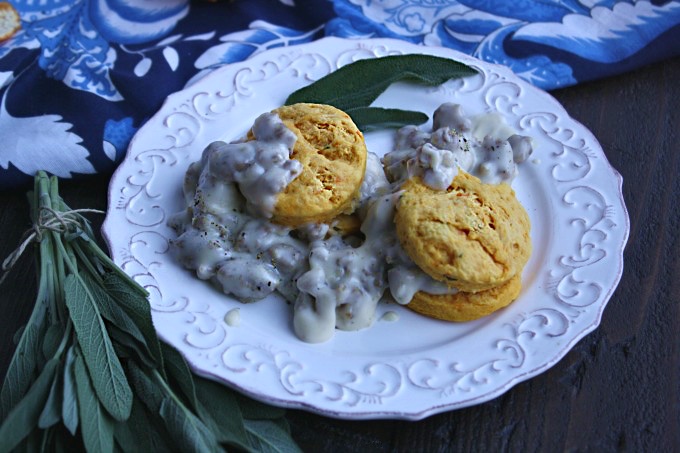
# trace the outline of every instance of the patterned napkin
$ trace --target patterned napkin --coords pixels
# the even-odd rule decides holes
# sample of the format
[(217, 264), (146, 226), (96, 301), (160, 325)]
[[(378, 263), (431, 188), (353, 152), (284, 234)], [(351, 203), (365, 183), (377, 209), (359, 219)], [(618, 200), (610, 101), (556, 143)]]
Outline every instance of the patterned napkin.
[(389, 37), (430, 46), (446, 46), (488, 61), (507, 65), (527, 81), (548, 90), (627, 71), (645, 64), (680, 54), (680, 1), (548, 0), (505, 1), (501, 0), (236, 0), (217, 2), (191, 2), (184, 0), (125, 2), (118, 0), (19, 0), (0, 3), (0, 189), (25, 187), (39, 168), (66, 179), (97, 173), (109, 175), (123, 158), (129, 141), (137, 129), (160, 107), (165, 97), (216, 67), (245, 59), (270, 48), (309, 42), (328, 35), (349, 38)]

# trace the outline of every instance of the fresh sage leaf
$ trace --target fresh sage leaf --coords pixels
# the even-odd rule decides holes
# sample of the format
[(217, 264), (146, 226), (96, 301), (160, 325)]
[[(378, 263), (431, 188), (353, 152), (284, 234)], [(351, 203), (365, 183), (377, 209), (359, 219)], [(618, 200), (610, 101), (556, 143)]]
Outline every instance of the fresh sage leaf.
[(47, 303), (46, 299), (39, 299), (36, 304), (9, 365), (0, 393), (0, 419), (6, 419), (13, 407), (24, 397), (35, 377), (38, 366), (38, 360), (41, 355), (40, 344), (40, 339), (45, 328), (45, 318)]
[[(120, 344), (113, 335), (110, 335), (111, 340), (114, 352), (119, 361), (126, 362), (133, 358), (131, 351)], [(112, 330), (109, 326), (109, 334), (111, 334)]]
[(174, 400), (168, 396), (161, 402), (160, 413), (161, 417), (166, 421), (168, 431), (175, 441), (180, 451), (205, 452), (222, 451), (213, 434), (198, 418), (181, 406)]
[(191, 407), (195, 410), (197, 406), (196, 389), (195, 389), (193, 376), (189, 368), (181, 354), (174, 348), (168, 344), (161, 342), (161, 349), (163, 354), (165, 370), (169, 379), (176, 383), (179, 388)]
[(198, 400), (200, 405), (199, 411), (202, 415), (201, 418), (208, 421), (220, 442), (239, 447), (245, 448), (250, 445), (248, 434), (245, 427), (240, 407), (235, 396), (235, 392), (233, 392), (222, 385), (204, 378), (196, 377), (194, 381)]
[[(200, 419), (213, 434), (217, 442), (224, 445), (246, 451), (251, 450), (251, 445), (249, 437), (241, 418), (237, 418), (236, 414), (232, 413), (228, 418), (224, 419), (215, 418), (202, 402), (198, 400), (196, 413)], [(233, 430), (235, 424), (241, 427), (239, 431)]]
[(124, 422), (116, 422), (114, 428), (114, 438), (124, 452), (131, 452), (135, 451), (144, 452), (156, 452), (162, 449), (159, 443), (157, 432), (151, 428), (151, 423), (141, 402), (137, 399), (134, 399), (131, 414), (128, 420)]
[(74, 347), (72, 346), (67, 350), (63, 373), (62, 416), (63, 424), (74, 437), (79, 423), (79, 418), (77, 402), (77, 392), (75, 380), (75, 360)]
[(38, 420), (38, 427), (41, 429), (46, 429), (54, 425), (61, 420), (62, 393), (61, 373), (58, 366), (44, 407)]
[(114, 447), (113, 434), (113, 421), (108, 414), (103, 408), (92, 384), (84, 359), (80, 355), (76, 354), (74, 367), (75, 371), (75, 380), (77, 384), (78, 403), (80, 415), (82, 439), (85, 447), (88, 452), (112, 452)]
[(361, 131), (368, 132), (379, 129), (396, 128), (412, 124), (421, 124), (425, 122), (429, 119), (428, 115), (421, 112), (396, 109), (388, 109), (376, 107), (364, 107), (360, 108), (354, 108), (346, 111)]
[(430, 55), (409, 54), (389, 56), (372, 59), (359, 60), (342, 67), (311, 84), (296, 91), (287, 98), (286, 105), (304, 102), (327, 104), (332, 105), (346, 112), (361, 107), (368, 107), (392, 84), (399, 81), (411, 82), (431, 86), (437, 86), (453, 78), (465, 77), (477, 73), (474, 69), (454, 60)]
[(120, 358), (131, 358), (133, 357), (145, 366), (151, 368), (156, 368), (157, 364), (151, 356), (150, 352), (146, 345), (146, 341), (141, 343), (135, 338), (127, 332), (118, 328), (115, 324), (106, 327), (117, 355)]
[(78, 259), (79, 266), (82, 270), (77, 273), (81, 278), (85, 278), (88, 275), (95, 280), (97, 285), (101, 285), (101, 281), (100, 274), (104, 272), (103, 268), (97, 258), (88, 256), (81, 246), (80, 241), (75, 240), (76, 238), (80, 239), (84, 239), (84, 235), (83, 231), (79, 229), (79, 234), (73, 234), (65, 233), (64, 238), (70, 245), (70, 250)]
[(113, 330), (109, 328), (109, 334), (111, 337), (111, 343), (113, 346), (113, 350), (118, 358), (122, 362), (127, 362), (134, 357), (132, 357), (133, 352), (121, 345), (117, 340), (114, 335), (110, 334)]
[(85, 282), (90, 289), (100, 311), (102, 317), (114, 324), (117, 328), (126, 332), (132, 336), (138, 342), (146, 346), (146, 340), (144, 335), (134, 321), (116, 302), (105, 290), (104, 288), (99, 286), (89, 278), (85, 278)]
[(24, 325), (25, 326), (21, 326), (15, 333), (13, 337), (13, 344), (17, 347), (25, 330), (26, 326)]
[(152, 431), (149, 435), (150, 439), (149, 440), (153, 446), (152, 451), (171, 451), (176, 450), (176, 446), (172, 444), (173, 440), (168, 432), (165, 422), (159, 415), (159, 413), (150, 413), (147, 408), (142, 405), (140, 405), (144, 411), (149, 421), (148, 429)]
[(78, 278), (71, 274), (66, 279), (64, 284), (65, 294), (65, 302), (69, 310), (81, 351), (96, 393), (103, 406), (114, 419), (121, 421), (129, 417), (132, 404), (132, 393), (119, 360), (116, 355), (92, 295)]
[[(126, 312), (139, 328), (145, 339), (153, 357), (162, 365), (162, 353), (160, 343), (152, 319), (148, 300), (135, 289), (131, 288), (126, 280), (122, 279), (118, 274), (112, 272), (106, 274), (103, 278), (105, 288), (107, 292)], [(159, 367), (163, 370), (163, 366)]]
[(37, 424), (39, 417), (49, 393), (59, 362), (57, 359), (51, 359), (45, 365), (37, 379), (33, 382), (23, 398), (14, 407), (9, 413), (0, 427), (0, 451), (5, 452), (11, 451), (18, 445), (28, 436), (29, 436)]
[(42, 354), (46, 360), (50, 359), (56, 353), (63, 338), (64, 334), (64, 327), (60, 324), (50, 324), (47, 329), (43, 336), (42, 349)]
[(291, 440), (290, 434), (274, 421), (270, 420), (245, 420), (245, 425), (248, 432), (251, 444), (254, 450), (261, 452), (282, 453), (296, 453), (301, 452), (300, 448)]
[(133, 360), (128, 363), (128, 373), (131, 385), (134, 387), (135, 393), (152, 414), (157, 414), (164, 396), (161, 390), (155, 384), (150, 377), (146, 374), (144, 370), (137, 365)]

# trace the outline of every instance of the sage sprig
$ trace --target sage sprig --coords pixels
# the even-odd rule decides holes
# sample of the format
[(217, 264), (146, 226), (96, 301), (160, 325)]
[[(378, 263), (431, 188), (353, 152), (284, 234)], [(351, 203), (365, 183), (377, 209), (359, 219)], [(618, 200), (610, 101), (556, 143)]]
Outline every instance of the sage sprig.
[(100, 452), (125, 451), (221, 451), (229, 447), (249, 451), (299, 451), (288, 430), (283, 410), (255, 402), (223, 386), (192, 374), (184, 359), (175, 349), (159, 340), (153, 325), (146, 291), (114, 264), (98, 246), (82, 210), (71, 210), (58, 195), (58, 180), (41, 172), (36, 175), (33, 193), (29, 195), (34, 229), (21, 250), (33, 240), (37, 241), (39, 282), (37, 298), (27, 325), (23, 329), (0, 392), (0, 451), (64, 450), (68, 447)]
[(348, 113), (360, 130), (367, 131), (383, 128), (394, 128), (410, 124), (420, 124), (427, 121), (428, 117), (425, 113), (405, 110), (369, 107), (391, 84), (401, 81), (429, 86), (438, 86), (451, 79), (473, 75), (478, 72), (469, 66), (451, 59), (421, 54), (408, 54), (387, 56), (373, 59), (358, 60), (344, 66), (309, 85), (294, 92), (286, 99), (286, 105), (304, 102), (332, 105)]

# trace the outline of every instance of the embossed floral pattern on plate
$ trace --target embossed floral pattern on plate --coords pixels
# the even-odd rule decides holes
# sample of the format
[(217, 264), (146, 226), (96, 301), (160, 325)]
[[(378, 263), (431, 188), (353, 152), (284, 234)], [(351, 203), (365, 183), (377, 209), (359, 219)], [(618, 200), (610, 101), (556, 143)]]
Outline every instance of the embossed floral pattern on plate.
[[(267, 51), (250, 60), (221, 68), (170, 97), (133, 139), (126, 159), (111, 180), (108, 213), (103, 230), (114, 260), (148, 290), (154, 321), (161, 337), (178, 348), (196, 372), (216, 379), (256, 398), (275, 405), (300, 408), (339, 418), (389, 418), (420, 419), (431, 414), (484, 402), (554, 365), (578, 340), (598, 326), (602, 312), (621, 276), (629, 223), (621, 192), (621, 177), (607, 161), (597, 140), (549, 95), (522, 81), (506, 68), (485, 63), (448, 49), (422, 47), (395, 40), (346, 40), (328, 38), (313, 43)], [(451, 324), (421, 317), (400, 306), (382, 305), (372, 328), (357, 332), (337, 332), (333, 340), (319, 345), (304, 344), (292, 334), (290, 306), (276, 296), (247, 306), (227, 297), (176, 264), (168, 252), (168, 240), (174, 234), (166, 224), (168, 216), (182, 209), (181, 182), (186, 168), (213, 139), (233, 140), (243, 135), (257, 115), (281, 105), (289, 93), (356, 59), (403, 53), (426, 53), (453, 58), (480, 69), (479, 76), (449, 82), (437, 88), (397, 84), (377, 99), (376, 104), (431, 112), (443, 101), (461, 103), (469, 114), (498, 111), (517, 130), (535, 139), (535, 154), (522, 167), (513, 188), (531, 216), (534, 251), (523, 275), (523, 290), (517, 301), (502, 311), (473, 323)], [(381, 155), (390, 149), (392, 132), (382, 131), (365, 135), (369, 149)], [(228, 311), (240, 307), (241, 325), (231, 327), (223, 320)], [(392, 323), (381, 319), (382, 313), (395, 310), (400, 318)]]

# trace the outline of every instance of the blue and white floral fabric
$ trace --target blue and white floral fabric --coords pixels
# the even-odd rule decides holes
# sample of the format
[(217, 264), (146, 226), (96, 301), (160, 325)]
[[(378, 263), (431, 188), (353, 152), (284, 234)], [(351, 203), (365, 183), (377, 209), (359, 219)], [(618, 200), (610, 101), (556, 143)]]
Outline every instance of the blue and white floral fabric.
[(349, 38), (390, 37), (427, 45), (450, 47), (491, 62), (505, 64), (526, 80), (547, 90), (619, 73), (662, 59), (680, 54), (680, 1), (586, 0), (235, 0), (216, 2), (177, 0), (18, 0), (9, 2), (21, 18), (21, 27), (12, 37), (0, 43), (0, 189), (27, 186), (36, 170), (44, 169), (65, 179), (98, 173), (108, 176), (122, 159), (133, 133), (160, 107), (164, 98), (207, 70), (244, 59), (269, 48), (308, 42), (327, 35)]

